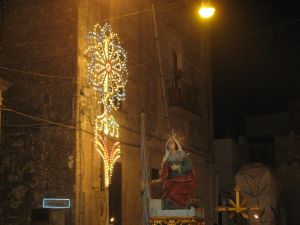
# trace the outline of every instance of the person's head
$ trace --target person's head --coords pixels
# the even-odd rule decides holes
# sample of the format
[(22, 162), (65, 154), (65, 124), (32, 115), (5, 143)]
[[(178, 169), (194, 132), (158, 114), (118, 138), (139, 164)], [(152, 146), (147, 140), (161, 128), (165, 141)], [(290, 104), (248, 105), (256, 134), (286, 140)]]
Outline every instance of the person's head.
[(165, 150), (165, 155), (162, 161), (161, 166), (162, 167), (164, 162), (167, 161), (167, 160), (171, 153), (171, 152), (175, 153), (174, 152), (182, 153), (184, 156), (184, 153), (180, 144), (177, 140), (173, 138), (169, 138), (167, 142), (166, 141)]
[(172, 139), (171, 138), (168, 142), (167, 146), (168, 150), (173, 151), (178, 150), (178, 147), (176, 142)]

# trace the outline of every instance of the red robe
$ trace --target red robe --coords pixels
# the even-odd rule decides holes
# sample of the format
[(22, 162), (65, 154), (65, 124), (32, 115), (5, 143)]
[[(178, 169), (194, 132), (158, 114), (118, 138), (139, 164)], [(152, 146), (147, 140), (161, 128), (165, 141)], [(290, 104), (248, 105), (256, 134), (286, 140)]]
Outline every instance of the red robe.
[(163, 168), (162, 175), (161, 173), (162, 183), (162, 188), (163, 194), (162, 199), (171, 201), (176, 205), (180, 207), (183, 207), (187, 205), (191, 199), (196, 186), (195, 175), (193, 170), (190, 171), (185, 174), (187, 175), (181, 176), (176, 176), (172, 178), (169, 177), (169, 173), (171, 173), (171, 169), (168, 163), (164, 163)]

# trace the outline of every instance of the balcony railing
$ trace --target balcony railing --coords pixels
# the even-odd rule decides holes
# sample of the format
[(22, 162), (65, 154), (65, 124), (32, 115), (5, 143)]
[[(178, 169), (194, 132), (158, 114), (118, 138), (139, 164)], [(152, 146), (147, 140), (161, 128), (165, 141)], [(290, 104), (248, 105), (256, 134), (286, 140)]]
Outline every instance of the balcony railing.
[(166, 80), (166, 88), (168, 104), (170, 106), (179, 106), (194, 113), (199, 114), (199, 110), (197, 98), (197, 94), (196, 90), (193, 86), (186, 83), (178, 80), (173, 79), (171, 80)]

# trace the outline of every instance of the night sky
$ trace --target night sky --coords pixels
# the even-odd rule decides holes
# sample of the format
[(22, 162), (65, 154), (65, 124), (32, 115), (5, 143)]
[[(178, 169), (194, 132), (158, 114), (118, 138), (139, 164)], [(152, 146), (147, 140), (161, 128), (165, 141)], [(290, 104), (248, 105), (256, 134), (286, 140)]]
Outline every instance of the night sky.
[(213, 1), (217, 8), (217, 12), (211, 24), (212, 30), (213, 79), (214, 99), (214, 118), (215, 138), (232, 137), (237, 137), (245, 134), (244, 118), (248, 116), (288, 111), (288, 101), (300, 98), (300, 0), (273, 1), (269, 0), (227, 0), (225, 1)]

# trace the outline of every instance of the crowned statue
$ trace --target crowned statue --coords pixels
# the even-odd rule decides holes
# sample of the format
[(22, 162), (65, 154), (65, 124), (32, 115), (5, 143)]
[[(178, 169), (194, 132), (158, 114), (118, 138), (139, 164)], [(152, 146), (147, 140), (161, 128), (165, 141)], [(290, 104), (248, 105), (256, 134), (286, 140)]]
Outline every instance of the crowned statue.
[(160, 178), (153, 183), (162, 182), (162, 195), (161, 197), (163, 201), (165, 209), (187, 209), (192, 206), (197, 208), (198, 202), (194, 197), (194, 191), (196, 186), (195, 175), (193, 168), (192, 162), (189, 156), (182, 148), (181, 139), (177, 137), (174, 131), (167, 141), (165, 147), (165, 154), (161, 163)]

